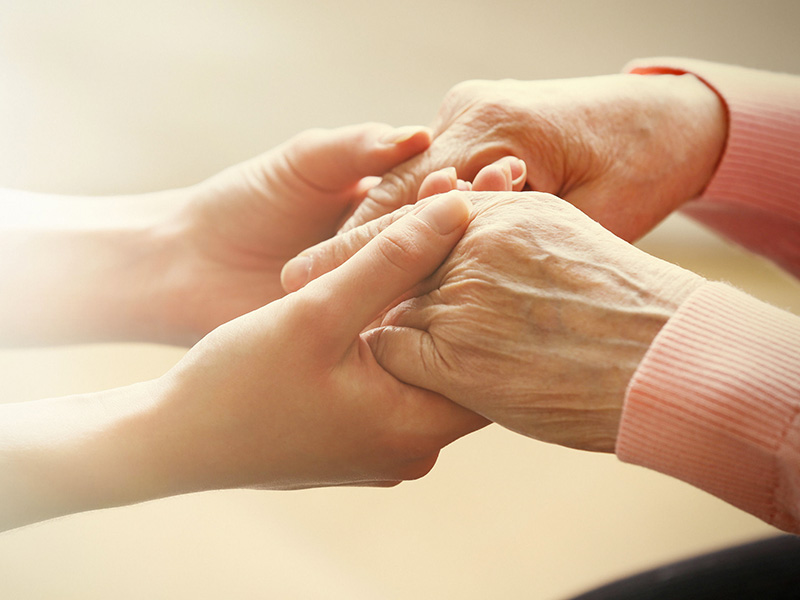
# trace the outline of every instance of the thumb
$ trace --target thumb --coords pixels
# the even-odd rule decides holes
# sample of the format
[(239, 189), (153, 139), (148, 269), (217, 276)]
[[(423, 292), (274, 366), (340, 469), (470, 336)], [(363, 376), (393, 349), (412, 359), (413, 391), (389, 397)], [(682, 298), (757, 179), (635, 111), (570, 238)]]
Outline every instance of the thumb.
[(407, 384), (432, 391), (452, 399), (444, 379), (443, 363), (439, 356), (432, 336), (426, 331), (409, 327), (386, 326), (373, 329), (365, 333), (363, 337), (370, 347), (376, 360), (381, 367), (397, 379)]
[(344, 190), (354, 185), (366, 176), (379, 176), (427, 148), (431, 140), (430, 130), (425, 127), (408, 126), (395, 129), (388, 125), (379, 123), (366, 123), (329, 130), (323, 129), (311, 129), (299, 134), (287, 142), (283, 152), (289, 167), (314, 189), (332, 192)]
[(406, 206), (394, 212), (326, 240), (304, 250), (297, 256), (291, 259), (283, 266), (280, 277), (283, 288), (286, 293), (297, 291), (309, 282), (329, 272), (343, 264), (359, 250), (365, 246), (382, 231), (417, 207)]
[(421, 199), (416, 204), (403, 206), (390, 213), (374, 219), (315, 245), (305, 250), (285, 264), (281, 272), (281, 283), (286, 293), (297, 291), (310, 281), (332, 270), (342, 264), (382, 231), (411, 211), (418, 212), (430, 201), (430, 196), (456, 190), (458, 183), (455, 169), (451, 167), (431, 173), (425, 177), (419, 192)]
[(438, 197), (417, 212), (410, 213), (380, 233), (343, 265), (308, 284), (301, 293), (324, 294), (327, 313), (337, 316), (332, 333), (349, 344), (373, 319), (405, 292), (433, 273), (445, 259), (461, 237), (467, 226), (471, 205), (462, 193), (452, 192)]

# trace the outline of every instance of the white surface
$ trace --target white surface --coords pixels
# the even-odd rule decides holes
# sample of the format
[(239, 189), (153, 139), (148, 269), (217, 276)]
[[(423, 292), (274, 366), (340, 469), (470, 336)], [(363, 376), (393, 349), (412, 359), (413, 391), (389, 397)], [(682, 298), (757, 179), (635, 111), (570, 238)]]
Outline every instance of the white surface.
[[(242, 0), (2, 0), (0, 20), (0, 185), (67, 193), (121, 193), (185, 185), (268, 148), (304, 128), (379, 119), (396, 124), (430, 122), (446, 89), (462, 79), (562, 77), (616, 72), (629, 58), (662, 54), (686, 55), (800, 73), (800, 3), (753, 1), (514, 1), (298, 2)], [(185, 497), (68, 518), (0, 536), (0, 598), (221, 598), (560, 598), (621, 575), (700, 551), (773, 533), (769, 527), (683, 484), (601, 457), (546, 446), (493, 427), (447, 448), (429, 477), (391, 490), (329, 490), (287, 493), (224, 492)], [(147, 346), (106, 346), (0, 352), (2, 400), (21, 400), (121, 385), (161, 374), (180, 357), (180, 350)], [(673, 221), (643, 243), (667, 256), (676, 242), (696, 241), (673, 257), (712, 276), (723, 277), (787, 306), (796, 301), (798, 288), (757, 261), (739, 262), (740, 254)]]

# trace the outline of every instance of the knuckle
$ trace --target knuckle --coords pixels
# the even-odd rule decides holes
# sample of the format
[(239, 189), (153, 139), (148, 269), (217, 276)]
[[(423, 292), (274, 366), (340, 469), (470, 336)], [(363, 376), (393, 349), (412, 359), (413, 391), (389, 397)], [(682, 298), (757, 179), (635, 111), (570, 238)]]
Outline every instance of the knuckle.
[(324, 274), (342, 265), (354, 252), (351, 245), (345, 237), (341, 236), (329, 241), (317, 250), (311, 257), (310, 278), (315, 279)]
[(381, 182), (368, 191), (365, 198), (357, 208), (355, 212), (345, 225), (343, 231), (349, 231), (386, 215), (407, 204), (411, 186), (402, 176), (390, 172), (384, 176)]
[(482, 94), (492, 85), (490, 81), (478, 79), (461, 81), (454, 86), (445, 94), (445, 102), (459, 103), (465, 100), (469, 101)]
[(462, 115), (478, 102), (486, 92), (488, 86), (488, 82), (481, 80), (468, 80), (457, 84), (451, 88), (445, 95), (439, 109), (437, 119), (435, 130), (440, 132), (446, 129)]
[(322, 128), (309, 128), (292, 136), (287, 143), (287, 147), (291, 150), (295, 150), (318, 144), (322, 140), (330, 134), (330, 130)]
[(410, 173), (399, 173), (395, 171), (391, 171), (384, 175), (380, 183), (369, 191), (366, 198), (379, 206), (386, 209), (394, 209), (406, 203), (405, 194), (411, 186), (411, 180), (415, 176)]
[(396, 228), (376, 238), (376, 245), (384, 260), (395, 269), (404, 272), (410, 272), (414, 263), (422, 254), (420, 245), (414, 235), (414, 230), (419, 229), (415, 224), (407, 228)]

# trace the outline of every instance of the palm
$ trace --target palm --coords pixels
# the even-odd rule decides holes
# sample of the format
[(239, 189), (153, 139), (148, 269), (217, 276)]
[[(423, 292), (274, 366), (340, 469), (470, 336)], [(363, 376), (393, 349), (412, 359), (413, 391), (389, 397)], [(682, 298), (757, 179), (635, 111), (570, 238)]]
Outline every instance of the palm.
[(282, 266), (302, 250), (332, 236), (355, 205), (363, 198), (368, 176), (378, 176), (427, 146), (430, 136), (423, 130), (399, 144), (388, 145), (375, 143), (390, 127), (382, 125), (369, 124), (328, 131), (314, 130), (300, 135), (266, 154), (231, 168), (197, 186), (196, 195), (184, 211), (190, 230), (187, 252), (192, 263), (190, 288), (184, 300), (188, 318), (194, 320), (191, 326), (200, 336), (223, 323), (284, 296), (280, 281)]

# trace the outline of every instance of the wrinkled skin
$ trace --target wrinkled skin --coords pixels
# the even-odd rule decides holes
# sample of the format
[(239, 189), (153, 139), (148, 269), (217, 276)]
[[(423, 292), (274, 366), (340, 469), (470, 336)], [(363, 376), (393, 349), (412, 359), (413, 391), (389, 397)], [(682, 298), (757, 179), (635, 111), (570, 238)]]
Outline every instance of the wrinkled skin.
[(723, 150), (728, 128), (724, 107), (714, 92), (692, 75), (614, 75), (597, 77), (546, 81), (468, 81), (455, 86), (444, 98), (434, 128), (434, 139), (429, 149), (388, 172), (380, 185), (372, 189), (344, 229), (350, 229), (413, 201), (426, 174), (453, 165), (461, 178), (470, 179), (483, 167), (506, 155), (516, 156), (527, 162), (527, 189), (552, 193), (569, 201), (623, 239), (635, 241), (688, 200), (699, 195), (712, 176)]
[[(379, 363), (401, 381), (438, 392), (494, 422), (530, 437), (586, 450), (613, 451), (627, 385), (654, 338), (685, 298), (704, 281), (701, 277), (642, 252), (611, 233), (564, 200), (544, 193), (468, 192), (473, 205), (472, 220), (464, 236), (441, 268), (398, 303), (366, 337)], [(315, 257), (312, 278), (336, 267), (386, 227), (406, 213), (420, 210), (431, 199), (396, 211), (308, 250)]]
[(613, 451), (627, 385), (653, 339), (685, 297), (704, 280), (696, 275), (648, 255), (621, 240), (561, 199), (546, 194), (471, 194), (475, 207), (470, 227), (452, 254), (430, 281), (428, 294), (404, 301), (385, 316), (382, 327), (371, 332), (369, 339), (379, 363), (402, 381), (439, 392), (491, 420), (530, 437), (586, 450)]

